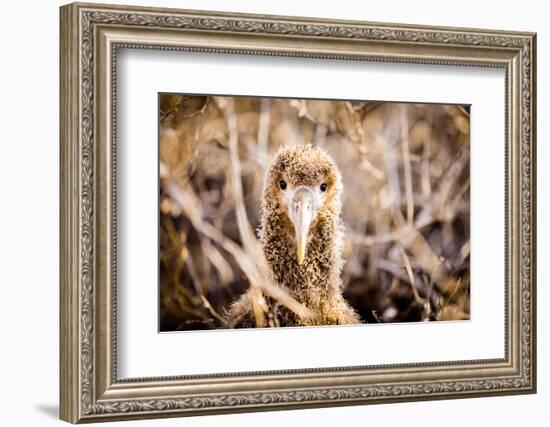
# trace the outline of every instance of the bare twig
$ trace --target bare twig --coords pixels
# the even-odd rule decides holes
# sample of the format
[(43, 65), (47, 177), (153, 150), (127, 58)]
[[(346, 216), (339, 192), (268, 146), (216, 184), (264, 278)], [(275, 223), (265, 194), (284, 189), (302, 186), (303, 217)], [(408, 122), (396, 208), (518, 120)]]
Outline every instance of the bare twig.
[(406, 238), (426, 226), (436, 221), (436, 218), (427, 218), (421, 221), (419, 220), (412, 225), (406, 225), (391, 231), (379, 233), (372, 235), (360, 235), (351, 231), (347, 232), (347, 236), (351, 242), (355, 244), (369, 247), (401, 240)]
[(270, 121), (271, 109), (271, 99), (267, 98), (262, 98), (260, 102), (260, 108), (258, 125), (257, 144), (258, 158), (259, 156), (263, 171), (267, 166), (267, 151), (269, 136)]
[(209, 239), (201, 238), (201, 248), (212, 264), (218, 272), (221, 280), (224, 285), (226, 285), (234, 280), (234, 275), (231, 267), (217, 248), (213, 245), (211, 243)]
[(405, 282), (408, 278), (408, 275), (404, 272), (402, 267), (395, 263), (391, 261), (384, 258), (377, 258), (375, 262), (375, 267), (381, 270), (386, 271), (396, 277)]
[(430, 139), (426, 138), (423, 144), (423, 150), (421, 164), (421, 184), (423, 199), (426, 201), (430, 199), (432, 190), (431, 185), (430, 159), (431, 154)]
[(405, 266), (413, 294), (416, 302), (422, 304), (423, 304), (423, 300), (420, 296), (416, 287), (416, 279), (412, 270), (412, 267), (409, 258), (406, 253), (406, 252), (402, 246), (399, 246)]
[(229, 326), (226, 320), (216, 312), (204, 294), (203, 289), (202, 282), (198, 274), (192, 257), (190, 253), (187, 253), (187, 256), (185, 256), (185, 262), (188, 268), (188, 270), (192, 279), (192, 282), (196, 292), (203, 305), (208, 312), (226, 328), (230, 327)]
[(450, 192), (468, 161), (469, 157), (469, 149), (462, 149), (453, 161), (443, 176), (439, 181), (438, 191), (432, 196), (432, 202), (418, 213), (417, 219), (421, 219), (423, 220), (430, 217), (438, 217), (440, 214), (448, 199)]
[(459, 190), (448, 204), (443, 215), (446, 219), (450, 220), (454, 217), (458, 209), (460, 203), (465, 194), (470, 188), (470, 179), (468, 178), (464, 182)]
[(405, 105), (401, 105), (400, 118), (401, 139), (405, 184), (405, 191), (407, 206), (407, 223), (412, 226), (414, 219), (414, 203), (412, 183), (412, 177), (409, 144), (409, 134), (407, 112)]
[(202, 293), (200, 296), (201, 301), (204, 306), (214, 318), (216, 318), (224, 328), (228, 328), (229, 326), (228, 322), (220, 315), (219, 315), (211, 305), (207, 298)]
[(384, 136), (377, 136), (376, 138), (378, 145), (382, 147), (384, 159), (387, 188), (385, 188), (388, 194), (387, 207), (401, 206), (401, 195), (399, 179), (398, 157), (395, 146), (395, 140), (397, 139), (396, 126), (388, 126), (384, 132)]
[(222, 98), (218, 98), (217, 101), (221, 109), (225, 112), (229, 134), (228, 139), (228, 145), (230, 153), (230, 161), (231, 165), (229, 178), (232, 184), (233, 193), (237, 218), (237, 222), (241, 239), (246, 252), (250, 254), (257, 254), (259, 246), (249, 221), (243, 198), (243, 193), (241, 177), (241, 166), (238, 149), (238, 132), (237, 121), (234, 110), (232, 99)]

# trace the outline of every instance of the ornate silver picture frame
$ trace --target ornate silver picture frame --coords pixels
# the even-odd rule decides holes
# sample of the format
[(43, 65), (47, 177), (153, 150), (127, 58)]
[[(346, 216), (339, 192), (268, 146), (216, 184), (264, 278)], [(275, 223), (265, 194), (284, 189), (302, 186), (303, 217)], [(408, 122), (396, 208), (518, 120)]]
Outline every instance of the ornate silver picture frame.
[[(76, 3), (61, 7), (60, 70), (61, 201), (60, 210), (60, 418), (71, 423), (299, 408), (528, 393), (536, 392), (536, 131), (535, 127), (536, 37), (533, 33), (417, 26), (274, 16), (250, 15)], [(121, 49), (145, 49), (235, 55), (275, 56), (339, 60), (500, 68), (506, 75), (501, 97), (505, 98), (505, 176), (505, 230), (504, 312), (504, 358), (335, 367), (161, 377), (121, 379), (117, 374), (117, 250), (117, 185), (116, 116), (117, 56)]]

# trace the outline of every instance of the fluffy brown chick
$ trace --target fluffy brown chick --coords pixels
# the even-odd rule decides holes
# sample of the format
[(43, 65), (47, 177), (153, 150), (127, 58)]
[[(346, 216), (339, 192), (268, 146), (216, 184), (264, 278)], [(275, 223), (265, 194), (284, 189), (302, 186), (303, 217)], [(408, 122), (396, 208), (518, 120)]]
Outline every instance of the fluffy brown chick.
[[(341, 218), (341, 202), (342, 184), (341, 175), (333, 159), (321, 148), (309, 145), (283, 147), (279, 150), (265, 176), (262, 203), (260, 241), (274, 280), (302, 304), (318, 315), (314, 320), (301, 319), (295, 313), (268, 296), (264, 296), (267, 308), (267, 314), (272, 324), (280, 326), (329, 325), (360, 323), (359, 317), (342, 296), (341, 272), (343, 263), (341, 254), (344, 234)], [(227, 314), (228, 323), (233, 327), (256, 327), (250, 291), (233, 304)]]

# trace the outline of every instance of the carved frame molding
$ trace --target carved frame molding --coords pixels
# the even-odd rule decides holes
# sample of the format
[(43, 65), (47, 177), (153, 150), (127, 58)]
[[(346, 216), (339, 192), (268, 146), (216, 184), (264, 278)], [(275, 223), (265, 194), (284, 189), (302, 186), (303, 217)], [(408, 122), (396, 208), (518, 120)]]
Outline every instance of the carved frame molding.
[[(73, 4), (61, 7), (61, 121), (61, 270), (60, 321), (61, 419), (75, 422), (320, 406), (488, 395), (503, 393), (532, 393), (536, 390), (535, 289), (536, 266), (535, 103), (535, 34), (313, 19), (85, 4)], [(116, 53), (119, 48), (183, 50), (234, 54), (298, 56), (314, 58), (503, 67), (507, 75), (506, 184), (506, 342), (504, 359), (361, 367), (262, 372), (185, 377), (116, 380), (116, 166)]]

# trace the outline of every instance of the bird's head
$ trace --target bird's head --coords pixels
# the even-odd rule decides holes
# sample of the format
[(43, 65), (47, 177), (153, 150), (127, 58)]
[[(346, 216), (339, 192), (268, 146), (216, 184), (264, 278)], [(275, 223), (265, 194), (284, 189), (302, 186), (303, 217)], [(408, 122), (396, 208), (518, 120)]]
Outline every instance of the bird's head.
[(275, 157), (268, 171), (264, 187), (264, 204), (263, 208), (280, 217), (281, 221), (294, 234), (296, 249), (296, 259), (300, 265), (304, 262), (310, 231), (321, 222), (327, 222), (339, 217), (340, 211), (340, 196), (342, 189), (341, 175), (334, 161), (327, 152), (317, 146), (308, 145), (290, 146), (281, 148)]

